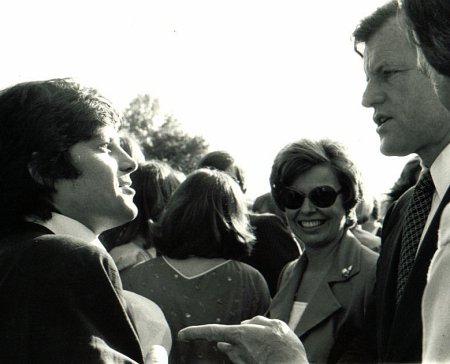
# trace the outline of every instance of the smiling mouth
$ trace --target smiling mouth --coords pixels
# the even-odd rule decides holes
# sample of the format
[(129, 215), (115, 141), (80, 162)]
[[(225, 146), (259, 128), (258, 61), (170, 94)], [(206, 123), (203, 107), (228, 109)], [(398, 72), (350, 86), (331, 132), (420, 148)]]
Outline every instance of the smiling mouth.
[(326, 222), (323, 220), (311, 220), (307, 221), (299, 221), (300, 226), (304, 228), (314, 228), (322, 225)]

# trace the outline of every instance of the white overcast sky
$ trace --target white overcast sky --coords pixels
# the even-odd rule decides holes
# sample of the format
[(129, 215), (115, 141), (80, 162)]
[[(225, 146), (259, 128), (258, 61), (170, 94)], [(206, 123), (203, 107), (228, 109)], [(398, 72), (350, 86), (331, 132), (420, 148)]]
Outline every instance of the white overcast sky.
[(159, 99), (163, 111), (174, 114), (190, 134), (203, 136), (210, 145), (210, 150), (223, 149), (230, 151), (245, 169), (248, 181), (248, 195), (254, 197), (269, 190), (268, 176), (274, 156), (287, 143), (303, 137), (329, 137), (345, 143), (353, 154), (371, 191), (376, 194), (386, 191), (397, 178), (406, 159), (381, 156), (379, 142), (372, 119), (372, 111), (363, 108), (360, 102), (365, 83), (362, 61), (353, 51), (351, 33), (360, 19), (385, 2), (381, 0), (329, 0), (315, 1), (293, 0), (250, 1), (242, 0), (172, 0), (82, 1), (17, 0), (0, 2), (1, 68), (0, 88), (6, 87), (17, 82), (58, 77), (73, 77), (84, 83), (98, 88), (122, 110), (137, 93), (148, 93)]

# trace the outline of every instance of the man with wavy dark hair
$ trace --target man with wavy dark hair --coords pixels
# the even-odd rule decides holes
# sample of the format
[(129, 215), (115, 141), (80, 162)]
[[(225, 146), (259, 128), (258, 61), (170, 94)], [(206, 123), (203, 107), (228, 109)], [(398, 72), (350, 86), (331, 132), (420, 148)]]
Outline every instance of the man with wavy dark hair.
[(419, 63), (422, 68), (431, 78), (435, 86), (435, 90), (441, 101), (447, 109), (450, 109), (450, 20), (450, 2), (443, 0), (399, 0), (400, 5), (406, 20), (407, 24), (413, 32), (415, 40), (418, 46), (418, 57)]
[(0, 361), (7, 363), (17, 362), (80, 363), (142, 363), (143, 359), (138, 338), (129, 318), (120, 282), (115, 265), (96, 237), (102, 232), (129, 221), (137, 215), (129, 174), (136, 169), (136, 164), (120, 146), (116, 130), (121, 118), (109, 102), (92, 89), (83, 87), (70, 80), (57, 79), (18, 84), (0, 92), (0, 188), (1, 192), (0, 225), (0, 297)]

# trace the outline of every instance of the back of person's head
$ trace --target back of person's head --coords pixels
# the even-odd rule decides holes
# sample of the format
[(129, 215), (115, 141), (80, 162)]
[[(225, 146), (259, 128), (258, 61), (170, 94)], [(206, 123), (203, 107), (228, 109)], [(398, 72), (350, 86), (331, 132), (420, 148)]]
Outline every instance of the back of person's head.
[(401, 173), (388, 195), (395, 201), (405, 192), (410, 188), (416, 184), (419, 178), (422, 168), (420, 158), (417, 156), (408, 161), (403, 168)]
[(145, 239), (146, 243), (145, 247), (148, 248), (153, 245), (152, 235), (150, 229), (150, 223), (157, 222), (162, 214), (164, 209), (172, 195), (184, 179), (184, 175), (174, 170), (171, 166), (164, 162), (156, 160), (150, 160), (143, 163), (139, 164), (137, 170), (131, 174), (132, 186), (136, 193), (133, 200), (138, 209), (138, 214), (135, 219), (126, 224), (110, 230), (102, 234), (101, 239), (105, 246), (109, 250), (116, 246), (122, 245), (132, 241), (139, 235)]
[(252, 205), (252, 210), (253, 212), (261, 214), (268, 213), (274, 214), (280, 217), (283, 221), (285, 220), (285, 216), (283, 212), (278, 207), (273, 199), (271, 192), (269, 192), (264, 194), (257, 197), (254, 201)]
[(247, 217), (247, 209), (244, 194), (228, 174), (216, 170), (206, 169), (200, 169), (187, 176), (186, 180), (179, 186), (168, 203), (155, 231), (155, 245), (159, 252), (172, 258), (183, 259), (193, 255), (198, 257), (211, 258), (237, 259), (250, 253), (254, 238)]
[(121, 121), (121, 117), (112, 106), (110, 102), (101, 96), (96, 90), (83, 87), (69, 79), (55, 79), (53, 80), (29, 82), (18, 84), (0, 92), (0, 162), (3, 168), (0, 175), (1, 203), (0, 224), (8, 225), (31, 215), (47, 220), (55, 209), (51, 198), (55, 191), (54, 182), (59, 179), (76, 179), (80, 172), (74, 167), (68, 150), (76, 143), (92, 139), (100, 128), (109, 125), (117, 126)]
[(378, 221), (379, 217), (378, 201), (375, 197), (365, 192), (361, 188), (360, 198), (355, 210), (356, 214), (357, 222), (358, 225), (363, 225), (370, 221)]
[(315, 140), (307, 139), (301, 139), (284, 147), (277, 155), (273, 163), (270, 177), (271, 191), (273, 197), (279, 208), (284, 211), (284, 207), (279, 200), (280, 192), (285, 188), (291, 186), (298, 177), (316, 166), (321, 165), (329, 166), (335, 175), (342, 188), (343, 204), (346, 213), (348, 226), (353, 226), (355, 222), (355, 216), (354, 209), (360, 197), (360, 174), (355, 164), (350, 157), (344, 145), (336, 141), (328, 139)]
[(234, 178), (241, 188), (244, 193), (246, 192), (246, 188), (245, 177), (244, 173), (241, 167), (237, 165), (235, 160), (228, 152), (224, 151), (214, 151), (209, 153), (208, 153), (199, 161), (198, 168), (211, 168), (219, 170), (227, 173)]
[(393, 17), (397, 16), (399, 8), (397, 0), (392, 0), (377, 9), (370, 15), (361, 20), (361, 21), (356, 28), (353, 33), (354, 47), (355, 51), (362, 56), (363, 54), (359, 49), (359, 45), (367, 43), (371, 39), (373, 35), (377, 33), (385, 23)]
[(405, 192), (416, 184), (419, 178), (422, 168), (420, 158), (417, 156), (411, 159), (405, 164), (399, 177), (394, 184), (391, 189), (386, 195), (386, 198), (383, 202), (383, 215), (386, 213), (390, 206), (402, 196)]
[(445, 76), (450, 77), (450, 2), (447, 0), (403, 0), (401, 6), (406, 16), (408, 25), (414, 30), (415, 38), (418, 42), (421, 50), (426, 59), (432, 67)]

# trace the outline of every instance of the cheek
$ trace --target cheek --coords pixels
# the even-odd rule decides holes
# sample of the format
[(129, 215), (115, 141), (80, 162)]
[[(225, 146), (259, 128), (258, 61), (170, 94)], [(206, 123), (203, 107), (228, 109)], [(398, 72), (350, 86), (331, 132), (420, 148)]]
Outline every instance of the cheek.
[(345, 211), (342, 206), (337, 208), (335, 208), (330, 212), (332, 217), (332, 220), (336, 222), (337, 223), (335, 224), (340, 226), (342, 223), (343, 222), (345, 223), (346, 216)]
[(296, 222), (296, 213), (294, 209), (294, 211), (290, 210), (286, 210), (285, 214), (286, 220), (288, 224), (291, 229), (295, 226)]
[(433, 83), (435, 88), (435, 90), (441, 102), (445, 107), (446, 109), (450, 110), (450, 79), (444, 76), (440, 75), (434, 77)]

